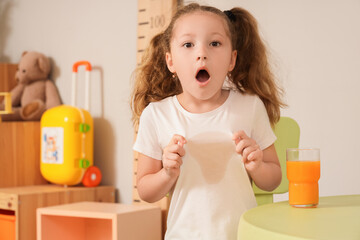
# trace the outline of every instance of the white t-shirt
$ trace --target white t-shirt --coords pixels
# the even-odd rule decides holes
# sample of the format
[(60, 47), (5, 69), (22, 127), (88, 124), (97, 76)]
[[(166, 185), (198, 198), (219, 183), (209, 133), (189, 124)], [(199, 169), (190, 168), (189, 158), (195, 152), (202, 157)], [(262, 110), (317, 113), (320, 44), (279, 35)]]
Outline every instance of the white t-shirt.
[(176, 96), (170, 97), (158, 102), (150, 103), (144, 110), (141, 116), (137, 138), (134, 146), (134, 150), (155, 159), (161, 160), (163, 150), (169, 143), (175, 133), (184, 136), (187, 142), (184, 146), (185, 154), (179, 177), (173, 191), (168, 215), (167, 228), (165, 239), (182, 239), (227, 240), (236, 239), (239, 219), (243, 212), (257, 205), (250, 181), (240, 155), (235, 152), (235, 144), (232, 140), (233, 133), (243, 129), (247, 135), (255, 140), (262, 150), (273, 144), (276, 138), (271, 128), (266, 110), (260, 98), (254, 95), (247, 95), (231, 90), (229, 96), (222, 106), (209, 112), (197, 114), (186, 111), (179, 103)]

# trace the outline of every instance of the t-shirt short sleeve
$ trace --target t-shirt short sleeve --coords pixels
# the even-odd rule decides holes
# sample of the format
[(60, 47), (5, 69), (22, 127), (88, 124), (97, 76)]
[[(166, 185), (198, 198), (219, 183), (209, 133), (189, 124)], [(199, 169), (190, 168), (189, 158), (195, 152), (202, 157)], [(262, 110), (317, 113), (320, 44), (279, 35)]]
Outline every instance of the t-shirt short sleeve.
[(137, 135), (136, 140), (133, 146), (133, 150), (152, 158), (159, 160), (162, 160), (162, 149), (159, 143), (158, 139), (158, 135), (157, 126), (154, 120), (155, 118), (151, 104), (149, 104), (143, 111), (141, 115), (139, 123), (139, 127)]
[(255, 140), (262, 150), (266, 149), (268, 147), (275, 142), (276, 138), (276, 137), (271, 126), (267, 112), (265, 107), (263, 103), (260, 98), (257, 97), (255, 102), (254, 113), (254, 119), (253, 123), (254, 123), (252, 130), (251, 137)]

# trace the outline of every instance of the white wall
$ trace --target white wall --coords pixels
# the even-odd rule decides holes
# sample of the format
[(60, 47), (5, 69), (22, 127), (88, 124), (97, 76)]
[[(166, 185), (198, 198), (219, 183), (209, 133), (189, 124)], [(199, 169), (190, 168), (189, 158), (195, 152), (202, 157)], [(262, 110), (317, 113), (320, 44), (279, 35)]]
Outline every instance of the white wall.
[[(300, 145), (304, 147), (317, 147), (321, 148), (322, 172), (320, 183), (320, 195), (360, 194), (360, 164), (358, 150), (360, 146), (360, 98), (357, 92), (360, 87), (360, 20), (360, 0), (319, 0), (315, 1), (277, 0), (270, 1), (236, 0), (209, 0), (198, 2), (211, 4), (225, 10), (235, 6), (245, 7), (258, 19), (261, 31), (272, 54), (272, 62), (277, 75), (286, 92), (286, 102), (290, 106), (282, 111), (283, 115), (295, 118), (301, 127), (301, 136)], [(95, 121), (95, 165), (100, 167), (104, 175), (103, 184), (114, 184), (119, 191), (119, 202), (130, 203), (132, 196), (132, 149), (133, 135), (129, 105), (130, 77), (135, 67), (137, 12), (137, 1), (102, 0), (0, 0), (0, 61), (18, 62), (22, 52), (26, 50), (34, 50), (42, 52), (50, 57), (53, 63), (53, 78), (65, 103), (70, 104), (71, 67), (74, 62), (80, 60), (87, 60), (94, 64), (91, 111)], [(286, 199), (285, 195), (277, 199)]]

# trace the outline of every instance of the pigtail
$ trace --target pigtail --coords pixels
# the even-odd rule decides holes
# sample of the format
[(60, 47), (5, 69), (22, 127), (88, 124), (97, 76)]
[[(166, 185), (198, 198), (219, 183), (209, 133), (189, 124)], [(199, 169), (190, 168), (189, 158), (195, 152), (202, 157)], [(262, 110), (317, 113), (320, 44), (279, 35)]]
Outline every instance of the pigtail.
[(269, 66), (267, 55), (266, 48), (260, 37), (256, 19), (247, 11), (241, 8), (233, 8), (231, 11), (235, 18), (232, 22), (234, 27), (233, 32), (233, 45), (237, 52), (237, 63), (231, 74), (233, 82), (238, 90), (245, 93), (253, 94), (257, 94), (263, 102), (266, 108), (271, 124), (273, 125), (280, 119), (280, 107), (286, 106), (281, 100), (282, 89), (278, 87)]
[(164, 38), (164, 33), (160, 33), (152, 39), (149, 46), (144, 53), (141, 64), (135, 71), (135, 81), (131, 98), (131, 107), (133, 114), (132, 118), (134, 126), (137, 125), (141, 114), (145, 107), (151, 102), (159, 101), (167, 97), (181, 93), (181, 87), (179, 81), (173, 77), (171, 72), (167, 68), (165, 54), (167, 50), (166, 44)]

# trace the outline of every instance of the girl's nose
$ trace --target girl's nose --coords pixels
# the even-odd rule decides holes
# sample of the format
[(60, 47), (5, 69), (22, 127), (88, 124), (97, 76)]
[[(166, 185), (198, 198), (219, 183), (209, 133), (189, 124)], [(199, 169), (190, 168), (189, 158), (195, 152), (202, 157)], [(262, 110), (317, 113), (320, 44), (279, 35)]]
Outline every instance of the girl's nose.
[(206, 60), (207, 58), (207, 54), (205, 46), (199, 46), (197, 54), (197, 61), (202, 60)]

